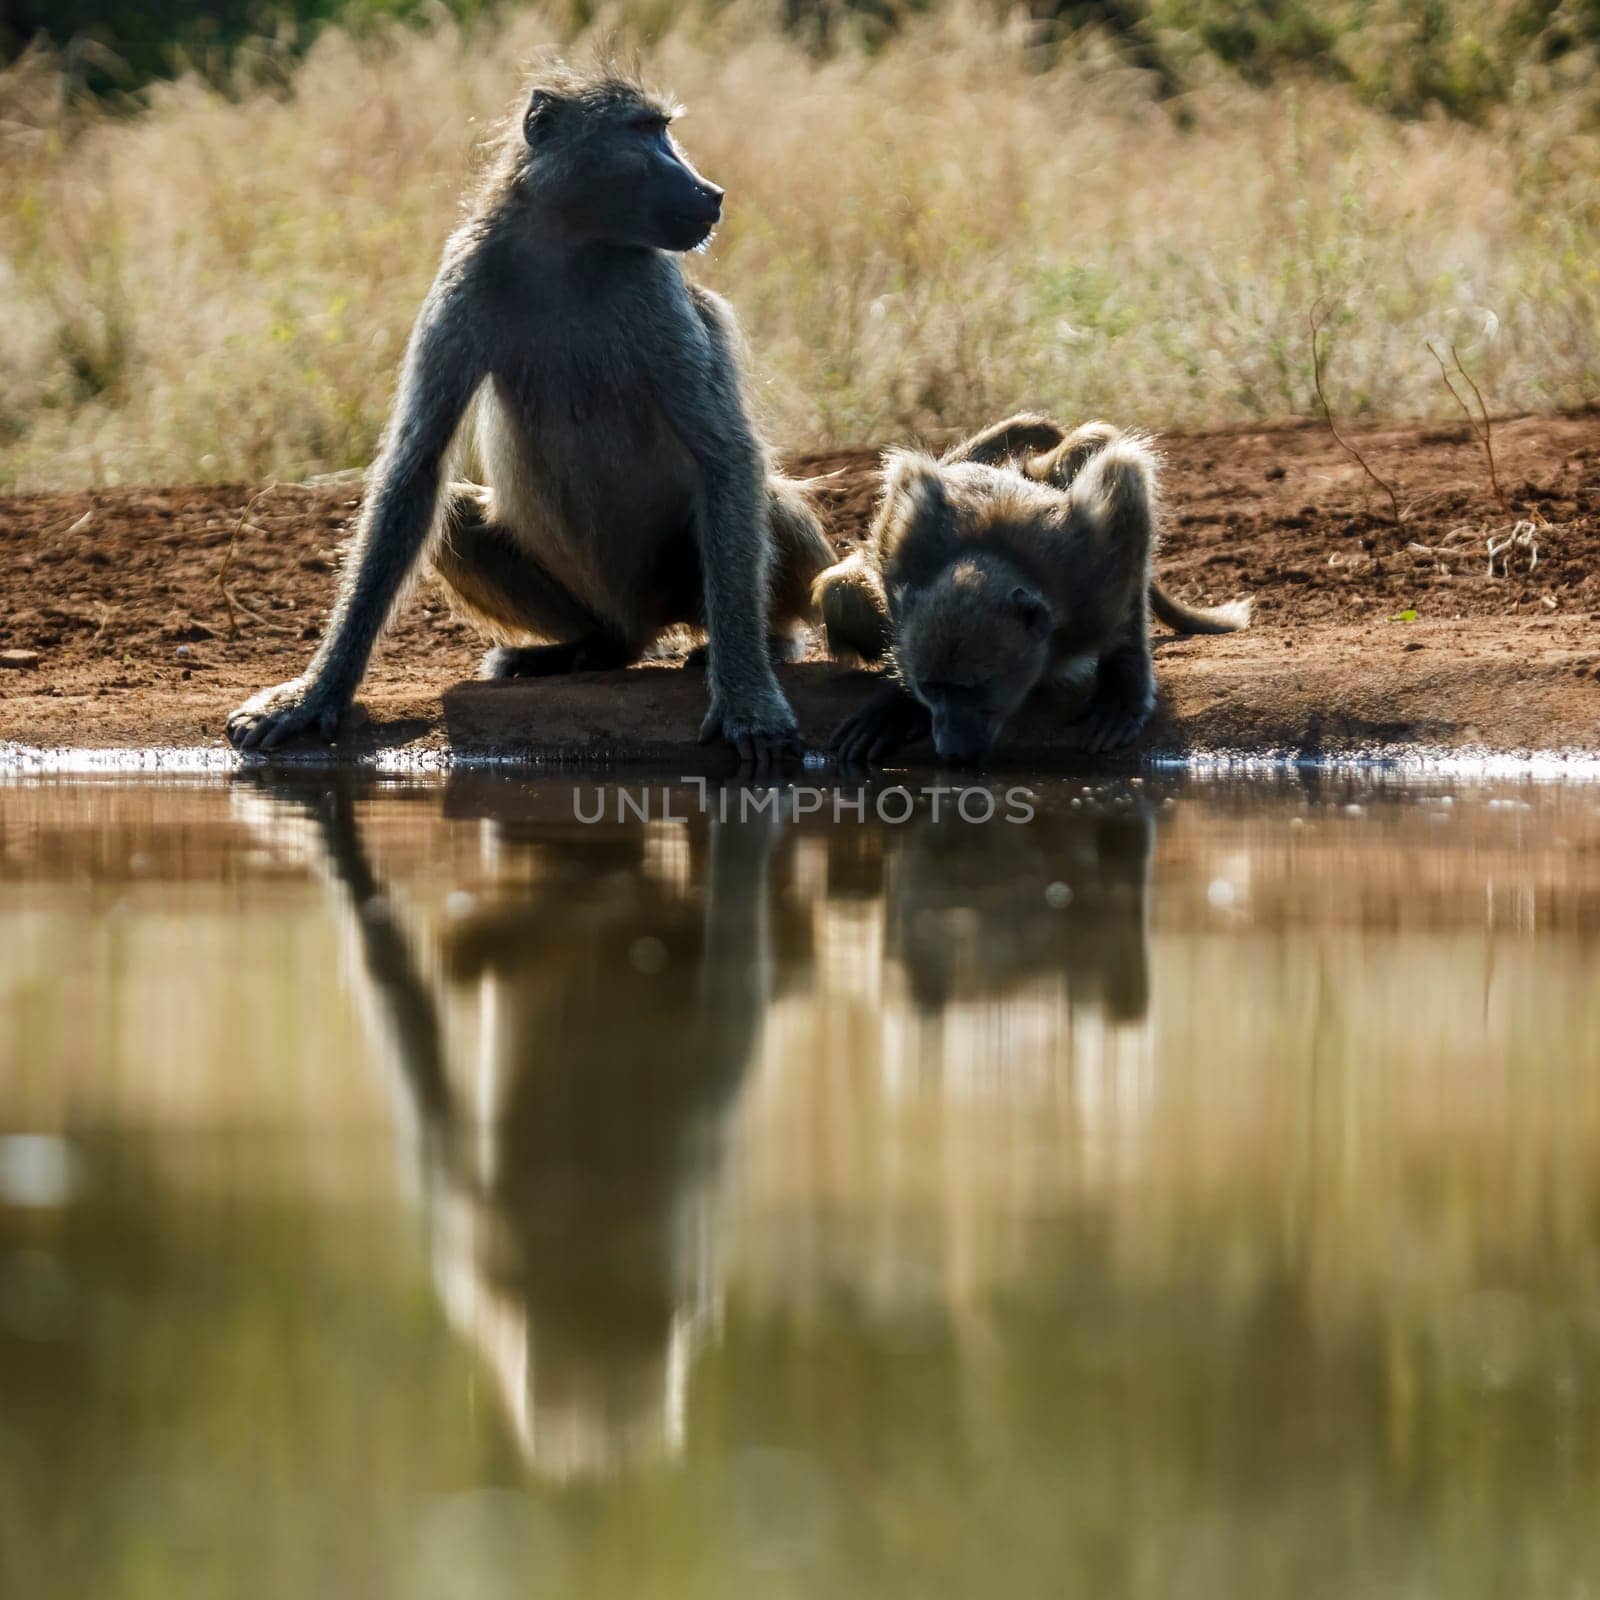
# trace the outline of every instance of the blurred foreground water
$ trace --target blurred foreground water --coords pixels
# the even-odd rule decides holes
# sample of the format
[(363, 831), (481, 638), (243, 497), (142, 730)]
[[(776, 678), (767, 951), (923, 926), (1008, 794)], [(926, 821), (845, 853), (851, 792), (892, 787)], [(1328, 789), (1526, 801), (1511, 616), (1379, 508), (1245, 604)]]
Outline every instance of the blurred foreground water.
[(1406, 785), (1377, 779), (1032, 781), (983, 824), (878, 806), (777, 817), (646, 785), (478, 776), (431, 784), (304, 776), (279, 783), (20, 782), (0, 787), (0, 1593), (10, 1596), (697, 1596), (1581, 1596), (1600, 1579), (1600, 788)]

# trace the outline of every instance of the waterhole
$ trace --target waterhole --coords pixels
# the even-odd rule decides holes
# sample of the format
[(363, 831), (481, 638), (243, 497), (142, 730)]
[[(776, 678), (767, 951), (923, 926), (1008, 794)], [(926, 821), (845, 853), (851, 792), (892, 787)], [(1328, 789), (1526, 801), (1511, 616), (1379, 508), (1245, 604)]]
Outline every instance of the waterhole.
[(1181, 776), (778, 791), (465, 773), (437, 783), (317, 776), (225, 782), (19, 781), (0, 787), (0, 1590), (20, 1596), (926, 1596), (1581, 1595), (1600, 1567), (1600, 787), (1326, 777), (1226, 783)]

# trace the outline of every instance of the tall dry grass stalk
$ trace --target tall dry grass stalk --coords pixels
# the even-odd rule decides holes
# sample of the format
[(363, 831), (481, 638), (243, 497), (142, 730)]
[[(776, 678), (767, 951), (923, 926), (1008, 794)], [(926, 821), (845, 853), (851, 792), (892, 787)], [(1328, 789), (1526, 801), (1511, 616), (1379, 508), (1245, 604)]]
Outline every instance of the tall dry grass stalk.
[[(730, 191), (728, 222), (695, 270), (732, 297), (751, 339), (762, 407), (784, 447), (899, 438), (967, 426), (1023, 405), (1169, 427), (1312, 412), (1315, 402), (1305, 329), (1308, 306), (1327, 303), (1325, 386), (1341, 414), (1449, 412), (1425, 342), (1456, 344), (1499, 409), (1567, 407), (1600, 391), (1600, 161), (1555, 103), (1507, 116), (1490, 132), (1445, 122), (1398, 123), (1331, 86), (1252, 90), (1221, 74), (1177, 105), (1156, 103), (1141, 76), (1082, 55), (1050, 64), (1031, 48), (1025, 25), (1002, 31), (959, 6), (920, 21), (883, 49), (816, 60), (741, 8), (671, 30), (641, 52), (646, 71), (691, 106), (681, 132), (697, 163)], [(329, 32), (295, 71), (288, 90), (227, 99), (191, 80), (157, 90), (150, 109), (131, 121), (73, 111), (42, 62), (24, 62), (0, 81), (0, 482), (21, 485), (301, 475), (365, 463), (382, 424), (402, 343), (470, 175), (474, 144), (516, 92), (527, 59), (564, 35), (563, 13), (533, 9), (468, 35), (450, 25), (361, 44)]]

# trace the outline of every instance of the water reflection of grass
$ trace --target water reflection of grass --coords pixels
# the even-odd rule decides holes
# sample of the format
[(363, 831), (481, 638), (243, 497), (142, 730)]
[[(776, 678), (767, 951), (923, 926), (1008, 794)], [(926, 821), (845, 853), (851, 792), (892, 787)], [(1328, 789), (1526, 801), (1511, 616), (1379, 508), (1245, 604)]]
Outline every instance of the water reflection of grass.
[(1212, 1216), (1175, 1272), (1140, 1283), (1091, 1219), (1052, 1215), (1013, 1224), (1026, 1267), (964, 1307), (869, 1304), (847, 1273), (808, 1311), (751, 1303), (735, 1284), (719, 1334), (691, 1373), (688, 1445), (680, 1460), (608, 1482), (561, 1488), (527, 1475), (512, 1435), (416, 1274), (403, 1212), (362, 1217), (236, 1195), (201, 1205), (130, 1163), (99, 1161), (101, 1196), (48, 1244), (71, 1272), (73, 1329), (66, 1339), (31, 1344), (0, 1331), (0, 1567), (10, 1591), (48, 1596), (237, 1593), (292, 1597), (324, 1590), (403, 1595), (743, 1595), (754, 1582), (787, 1592), (957, 1596), (1057, 1592), (1063, 1571), (1107, 1594), (1370, 1593), (1563, 1594), (1592, 1559), (1586, 1511), (1597, 1488), (1588, 1325), (1568, 1292), (1553, 1304), (1518, 1289), (1381, 1313), (1331, 1335), (1306, 1301), (1302, 1268), (1285, 1249), (1239, 1272), (1261, 1231), (1257, 1215)]

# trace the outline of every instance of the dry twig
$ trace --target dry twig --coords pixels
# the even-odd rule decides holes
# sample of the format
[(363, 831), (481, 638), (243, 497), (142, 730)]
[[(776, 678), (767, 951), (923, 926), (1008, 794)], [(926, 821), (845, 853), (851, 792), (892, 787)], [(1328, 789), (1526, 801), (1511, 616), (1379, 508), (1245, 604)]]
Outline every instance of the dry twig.
[[(1482, 525), (1461, 525), (1450, 530), (1434, 545), (1413, 541), (1407, 545), (1407, 551), (1438, 561), (1442, 568), (1444, 560), (1477, 557), (1479, 553), (1477, 540), (1481, 538), (1488, 555), (1487, 577), (1509, 576), (1513, 557), (1520, 551), (1527, 555), (1527, 571), (1531, 573), (1536, 568), (1540, 554), (1539, 525), (1527, 518), (1516, 522), (1509, 531), (1500, 533), (1487, 532)], [(1471, 539), (1470, 545), (1458, 542)]]
[(1450, 354), (1461, 377), (1470, 389), (1477, 402), (1479, 415), (1475, 416), (1463, 397), (1456, 388), (1444, 361), (1430, 341), (1426, 347), (1439, 366), (1444, 383), (1467, 419), (1469, 428), (1482, 447), (1485, 455), (1492, 492), (1502, 511), (1509, 519), (1512, 515), (1511, 508), (1500, 486), (1492, 445), (1490, 418), (1480, 390), (1465, 368), (1454, 345), (1450, 345)]
[(1318, 341), (1323, 321), (1319, 300), (1309, 314), (1311, 346), (1315, 392), (1331, 434), (1342, 449), (1354, 459), (1369, 479), (1385, 493), (1390, 503), (1393, 523), (1397, 528), (1402, 525), (1403, 515), (1394, 488), (1374, 471), (1365, 458), (1338, 430), (1322, 382), (1321, 358)]
[[(235, 613), (235, 602), (227, 587), (227, 579), (233, 558), (238, 534), (245, 525), (257, 503), (264, 497), (277, 489), (278, 483), (274, 480), (250, 498), (231, 531), (223, 563), (218, 576), (218, 584), (227, 614), (230, 638), (238, 637)], [(237, 608), (258, 623), (265, 622), (264, 618), (240, 601)], [(251, 523), (253, 531), (260, 531)]]
[(1412, 540), (1406, 547), (1409, 552), (1440, 560), (1465, 558), (1476, 554), (1476, 548), (1462, 545), (1459, 541), (1469, 538), (1476, 539), (1482, 532), (1482, 528), (1472, 525), (1460, 525), (1451, 529), (1434, 545)]
[(1528, 554), (1527, 572), (1531, 573), (1537, 565), (1539, 554), (1538, 529), (1533, 521), (1525, 519), (1517, 522), (1509, 532), (1498, 535), (1489, 535), (1486, 541), (1488, 552), (1488, 576), (1494, 576), (1496, 560), (1501, 561), (1502, 575), (1509, 576), (1512, 556), (1520, 549)]

